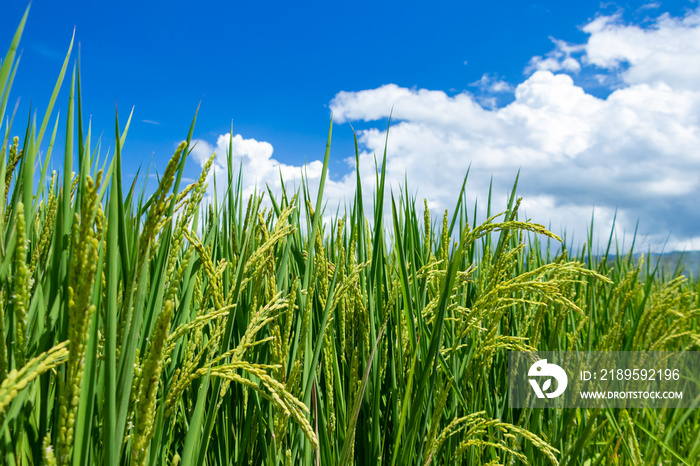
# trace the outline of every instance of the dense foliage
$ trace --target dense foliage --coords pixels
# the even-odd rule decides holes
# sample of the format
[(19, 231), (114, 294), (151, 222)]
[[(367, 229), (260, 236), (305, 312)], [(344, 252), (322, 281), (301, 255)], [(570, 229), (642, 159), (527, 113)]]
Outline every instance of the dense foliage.
[(305, 464), (697, 464), (700, 460), (700, 417), (697, 410), (550, 409), (516, 410), (507, 407), (507, 350), (699, 350), (698, 283), (678, 275), (661, 278), (650, 265), (623, 255), (592, 254), (590, 241), (573, 258), (543, 226), (519, 219), (515, 188), (504, 212), (478, 224), (466, 205), (465, 187), (457, 194), (454, 214), (435, 219), (411, 197), (386, 194), (382, 169), (375, 188), (377, 201), (366, 211), (359, 177), (354, 202), (326, 223), (323, 192), (330, 151), (330, 131), (318, 196), (312, 200), (307, 184), (298, 192), (267, 193), (244, 199), (230, 151), (225, 195), (206, 201), (206, 183), (213, 157), (196, 182), (184, 188), (181, 183), (195, 121), (149, 196), (145, 185), (122, 185), (121, 162), (128, 126), (116, 126), (113, 158), (103, 158), (82, 118), (79, 69), (73, 68), (60, 173), (47, 173), (58, 128), (57, 118), (50, 137), (44, 138), (71, 54), (70, 48), (43, 121), (32, 120), (17, 137), (5, 108), (17, 66), (16, 53), (26, 14), (0, 69), (0, 117), (4, 123), (0, 162), (0, 337), (0, 463), (9, 465), (54, 464), (158, 465)]

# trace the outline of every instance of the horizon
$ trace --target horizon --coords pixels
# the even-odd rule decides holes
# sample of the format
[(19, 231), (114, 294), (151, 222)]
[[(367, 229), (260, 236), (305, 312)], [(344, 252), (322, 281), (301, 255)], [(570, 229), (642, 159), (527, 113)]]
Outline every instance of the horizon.
[[(433, 216), (453, 207), (466, 171), (471, 166), (467, 188), (470, 207), (478, 199), (481, 218), (492, 178), (495, 211), (500, 210), (518, 172), (524, 212), (531, 220), (584, 242), (594, 210), (596, 243), (606, 243), (616, 214), (616, 238), (630, 237), (639, 221), (638, 251), (700, 250), (700, 215), (691, 199), (700, 197), (700, 83), (700, 23), (700, 11), (695, 2), (635, 2), (601, 5), (595, 1), (563, 6), (551, 1), (528, 5), (459, 7), (451, 4), (432, 4), (426, 11), (410, 3), (400, 10), (385, 4), (374, 9), (358, 4), (353, 11), (328, 4), (309, 9), (278, 3), (286, 14), (273, 17), (259, 6), (201, 5), (199, 10), (167, 9), (135, 2), (119, 10), (77, 2), (32, 4), (20, 47), (24, 52), (7, 109), (20, 97), (19, 115), (44, 110), (76, 25), (76, 40), (70, 64), (80, 55), (84, 110), (92, 119), (93, 139), (104, 132), (103, 154), (107, 151), (114, 124), (114, 101), (118, 104), (121, 125), (134, 105), (134, 117), (123, 155), (125, 177), (153, 163), (153, 172), (161, 172), (187, 129), (201, 100), (194, 136), (197, 142), (185, 174), (194, 179), (210, 154), (217, 150), (216, 173), (226, 169), (225, 152), (233, 125), (234, 160), (246, 173), (245, 193), (266, 182), (278, 189), (280, 172), (292, 183), (306, 163), (310, 186), (317, 184), (331, 112), (334, 120), (329, 179), (326, 186), (330, 206), (355, 193), (353, 126), (360, 145), (360, 174), (369, 200), (374, 178), (374, 153), (381, 160), (390, 115), (387, 155), (387, 187), (398, 191), (405, 180), (418, 201), (426, 197)], [(17, 25), (27, 5), (13, 1), (5, 21)], [(69, 86), (65, 80), (51, 120), (65, 106)], [(7, 48), (16, 25), (0, 33)], [(213, 18), (224, 24), (206, 29), (206, 20)]]

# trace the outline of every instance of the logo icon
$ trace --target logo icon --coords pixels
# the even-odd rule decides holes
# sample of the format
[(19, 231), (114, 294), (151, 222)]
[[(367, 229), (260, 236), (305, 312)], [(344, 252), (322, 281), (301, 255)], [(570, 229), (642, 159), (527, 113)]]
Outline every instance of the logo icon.
[[(563, 394), (568, 384), (568, 378), (566, 373), (559, 365), (547, 363), (545, 358), (534, 363), (530, 368), (528, 372), (528, 377), (548, 377), (541, 388), (535, 379), (530, 378), (529, 382), (536, 394), (538, 398), (556, 398)], [(556, 379), (557, 383), (557, 389), (552, 392), (548, 392), (552, 384), (552, 378)]]

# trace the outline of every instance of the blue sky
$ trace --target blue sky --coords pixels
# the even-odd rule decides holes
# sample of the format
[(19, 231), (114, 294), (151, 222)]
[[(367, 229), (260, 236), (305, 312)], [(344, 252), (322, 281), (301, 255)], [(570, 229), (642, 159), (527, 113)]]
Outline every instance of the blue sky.
[[(201, 141), (187, 171), (194, 178), (206, 153), (220, 146), (233, 121), (237, 155), (258, 183), (274, 181), (280, 169), (292, 179), (306, 161), (313, 181), (314, 161), (322, 159), (331, 111), (335, 118), (329, 199), (341, 201), (352, 194), (353, 167), (345, 160), (353, 154), (351, 123), (359, 133), (364, 164), (363, 178), (371, 182), (372, 152), (381, 152), (388, 113), (394, 107), (395, 124), (389, 135), (390, 181), (396, 190), (407, 173), (411, 189), (437, 212), (451, 207), (467, 166), (471, 163), (470, 198), (484, 199), (492, 175), (496, 194), (505, 196), (519, 168), (526, 212), (534, 220), (582, 237), (594, 206), (603, 237), (617, 208), (619, 237), (639, 220), (644, 238), (656, 249), (669, 238), (669, 249), (700, 249), (700, 215), (691, 209), (700, 190), (700, 164), (695, 141), (700, 139), (700, 80), (700, 32), (696, 2), (452, 2), (172, 2), (54, 2), (34, 0), (21, 46), (24, 53), (12, 92), (25, 116), (30, 102), (43, 112), (75, 26), (80, 49), (85, 112), (93, 117), (93, 131), (106, 133), (105, 146), (111, 146), (116, 101), (123, 120), (134, 105), (134, 120), (125, 151), (125, 173), (134, 173), (140, 164), (164, 167), (176, 143), (185, 137), (197, 105), (202, 100), (195, 135)], [(11, 0), (3, 6), (4, 27), (0, 33), (0, 45), (5, 48), (27, 4)], [(66, 88), (56, 107), (65, 108)]]

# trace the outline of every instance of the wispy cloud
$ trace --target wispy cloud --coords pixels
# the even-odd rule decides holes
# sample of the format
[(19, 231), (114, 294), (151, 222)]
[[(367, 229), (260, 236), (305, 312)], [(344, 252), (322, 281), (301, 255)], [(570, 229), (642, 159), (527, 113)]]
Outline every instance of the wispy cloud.
[(661, 6), (662, 5), (658, 2), (649, 2), (639, 7), (639, 10), (656, 9), (660, 8)]
[(505, 93), (514, 91), (514, 87), (509, 83), (504, 80), (499, 79), (497, 75), (488, 73), (484, 73), (480, 79), (469, 84), (469, 86), (479, 88), (482, 92), (495, 93)]
[(161, 124), (157, 121), (147, 119), (143, 119), (140, 121), (147, 124), (155, 125), (159, 125)]
[(528, 74), (538, 70), (543, 71), (543, 70), (555, 72), (563, 71), (575, 73), (581, 71), (581, 65), (576, 57), (584, 51), (584, 46), (571, 44), (561, 40), (550, 37), (550, 40), (555, 44), (555, 49), (544, 56), (533, 56), (530, 61), (524, 72)]

